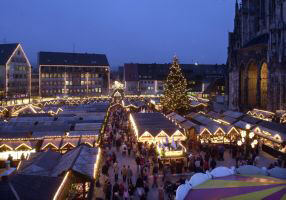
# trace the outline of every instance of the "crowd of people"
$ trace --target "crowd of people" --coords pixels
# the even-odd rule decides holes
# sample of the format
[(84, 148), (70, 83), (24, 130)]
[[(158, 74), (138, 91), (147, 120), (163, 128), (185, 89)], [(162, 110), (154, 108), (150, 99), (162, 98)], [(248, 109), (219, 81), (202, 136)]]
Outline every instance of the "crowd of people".
[[(150, 182), (152, 181), (152, 187), (158, 188), (159, 194), (158, 199), (163, 199), (163, 186), (158, 184), (159, 164), (157, 160), (153, 160), (150, 158), (155, 158), (155, 153), (154, 148), (147, 149), (147, 148), (137, 143), (133, 135), (128, 133), (127, 120), (127, 114), (120, 108), (111, 113), (109, 128), (104, 138), (104, 163), (102, 166), (102, 173), (103, 179), (102, 183), (103, 191), (105, 195), (105, 199), (121, 200), (122, 199), (126, 200), (132, 199), (136, 196), (140, 199), (147, 199), (147, 196), (150, 189), (149, 186)], [(153, 180), (149, 179), (152, 174)], [(137, 165), (137, 167), (133, 166)]]
[[(127, 200), (136, 198), (141, 200), (146, 199), (151, 188), (156, 188), (156, 199), (164, 199), (164, 194), (168, 189), (175, 190), (184, 180), (179, 180), (176, 187), (171, 183), (168, 177), (172, 174), (186, 174), (189, 178), (192, 173), (203, 172), (217, 168), (217, 162), (224, 161), (225, 157), (225, 152), (229, 150), (229, 154), (235, 162), (236, 168), (245, 164), (257, 166), (260, 161), (259, 153), (259, 149), (250, 149), (247, 153), (247, 149), (233, 145), (221, 145), (192, 143), (188, 147), (190, 154), (184, 158), (178, 159), (170, 159), (166, 164), (156, 153), (154, 144), (142, 143), (137, 143), (136, 139), (132, 131), (128, 130), (128, 116), (124, 109), (120, 107), (111, 112), (110, 120), (104, 138), (103, 149), (104, 161), (102, 165), (101, 175), (103, 181), (98, 185), (102, 188), (105, 195), (104, 199), (111, 200)], [(269, 168), (282, 165), (281, 159), (270, 165)]]

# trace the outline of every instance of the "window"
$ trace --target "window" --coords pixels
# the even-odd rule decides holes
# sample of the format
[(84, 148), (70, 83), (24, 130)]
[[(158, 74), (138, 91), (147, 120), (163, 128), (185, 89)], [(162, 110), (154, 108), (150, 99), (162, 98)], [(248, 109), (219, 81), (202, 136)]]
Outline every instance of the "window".
[(85, 85), (85, 81), (81, 81), (81, 85)]
[(98, 92), (101, 93), (101, 88), (98, 88)]

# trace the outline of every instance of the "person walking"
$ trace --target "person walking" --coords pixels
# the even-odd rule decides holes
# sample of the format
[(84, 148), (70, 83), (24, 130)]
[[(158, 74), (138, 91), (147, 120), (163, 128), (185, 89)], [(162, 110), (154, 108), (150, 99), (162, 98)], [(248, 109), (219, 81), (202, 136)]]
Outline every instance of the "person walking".
[(114, 177), (116, 183), (118, 180), (119, 167), (117, 162), (115, 162), (114, 165)]
[(212, 169), (216, 168), (216, 162), (214, 158), (213, 159), (212, 157), (211, 162), (210, 164)]
[(125, 183), (126, 182), (127, 174), (127, 170), (124, 164), (123, 167), (121, 171), (121, 174), (123, 178), (123, 182)]
[(110, 182), (108, 181), (104, 192), (105, 194), (105, 198), (106, 200), (110, 200), (112, 191), (112, 186)]
[(129, 165), (128, 164), (127, 173), (127, 182), (128, 184), (132, 184), (132, 180), (133, 172)]
[(129, 198), (129, 193), (127, 188), (125, 188), (124, 191), (123, 196), (124, 200), (128, 200)]

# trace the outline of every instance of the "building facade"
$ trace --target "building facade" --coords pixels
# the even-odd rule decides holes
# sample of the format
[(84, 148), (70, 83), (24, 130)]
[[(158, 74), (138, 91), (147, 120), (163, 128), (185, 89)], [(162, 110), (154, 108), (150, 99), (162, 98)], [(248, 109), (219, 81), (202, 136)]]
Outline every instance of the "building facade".
[(67, 96), (94, 96), (107, 95), (109, 92), (110, 70), (109, 64), (106, 55), (102, 54), (73, 53), (50, 52), (39, 52), (39, 68), (40, 96), (44, 97)]
[[(159, 95), (163, 94), (164, 90), (164, 83), (169, 73), (169, 69), (171, 64), (124, 64), (124, 72), (125, 94), (133, 94), (137, 95), (141, 94), (154, 95)], [(223, 93), (225, 84), (226, 66), (224, 65), (204, 65), (186, 64), (182, 64), (181, 67), (186, 78), (188, 82), (188, 88), (189, 92), (194, 93), (199, 92), (203, 93), (210, 85), (213, 88), (208, 90), (213, 92), (214, 87), (218, 87), (220, 89), (215, 91), (217, 95), (219, 90), (221, 92), (219, 93)]]
[(0, 99), (7, 98), (5, 99), (21, 98), (25, 98), (30, 96), (31, 88), (31, 66), (29, 61), (25, 54), (25, 53), (22, 47), (19, 43), (15, 43), (11, 44), (0, 44)]
[(39, 95), (39, 72), (38, 68), (34, 68), (32, 69), (31, 80), (31, 96), (34, 97), (38, 97)]
[(286, 0), (242, 0), (240, 3), (236, 2), (235, 8), (234, 31), (229, 34), (228, 60), (229, 84), (228, 88), (229, 98), (229, 108), (235, 110), (240, 110), (242, 111), (254, 108), (260, 108), (274, 111), (281, 109), (286, 109)]

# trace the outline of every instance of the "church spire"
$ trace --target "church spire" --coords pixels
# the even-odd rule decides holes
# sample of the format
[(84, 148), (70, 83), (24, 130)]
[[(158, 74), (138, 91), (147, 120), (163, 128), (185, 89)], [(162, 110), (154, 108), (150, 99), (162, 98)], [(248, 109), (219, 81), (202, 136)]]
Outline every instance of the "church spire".
[(235, 14), (238, 15), (239, 9), (238, 0), (236, 0), (235, 9)]

